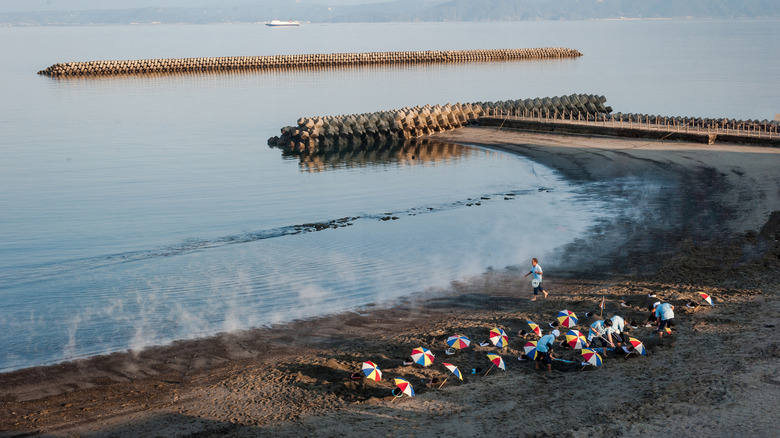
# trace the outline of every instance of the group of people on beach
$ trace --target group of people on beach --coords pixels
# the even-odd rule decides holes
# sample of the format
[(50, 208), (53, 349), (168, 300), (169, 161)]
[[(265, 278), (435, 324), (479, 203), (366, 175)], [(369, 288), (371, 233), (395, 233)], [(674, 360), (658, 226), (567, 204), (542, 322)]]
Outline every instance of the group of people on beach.
[[(611, 318), (595, 320), (589, 327), (586, 346), (590, 348), (599, 348), (603, 356), (607, 357), (610, 350), (614, 351), (620, 348), (626, 353), (632, 353), (634, 348), (627, 333), (632, 327), (636, 328), (631, 320), (614, 314)], [(653, 333), (662, 338), (665, 331), (669, 331), (674, 323), (674, 306), (669, 303), (657, 301), (648, 308), (650, 312), (646, 326), (658, 325)], [(545, 364), (549, 373), (554, 359), (553, 346), (561, 333), (556, 327), (560, 324), (556, 321), (549, 324), (553, 329), (550, 333), (544, 335), (537, 341), (535, 361), (535, 369), (539, 370), (541, 364)], [(533, 296), (531, 301), (536, 301), (541, 292), (546, 299), (549, 293), (542, 287), (543, 270), (539, 263), (537, 258), (532, 258), (532, 266), (529, 272), (525, 274), (523, 278), (532, 275)], [(561, 347), (567, 348), (566, 340), (560, 342)], [(586, 317), (592, 316), (590, 313), (586, 313)], [(521, 355), (520, 360), (524, 359)]]

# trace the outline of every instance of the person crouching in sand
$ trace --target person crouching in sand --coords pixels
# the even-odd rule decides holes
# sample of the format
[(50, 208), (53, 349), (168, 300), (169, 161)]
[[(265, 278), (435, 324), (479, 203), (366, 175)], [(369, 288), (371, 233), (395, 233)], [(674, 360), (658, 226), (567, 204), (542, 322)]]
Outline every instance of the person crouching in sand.
[(656, 319), (657, 317), (658, 327), (657, 332), (660, 338), (662, 338), (664, 329), (668, 326), (671, 330), (671, 326), (675, 323), (673, 322), (674, 316), (674, 306), (669, 303), (655, 303), (654, 306)]
[(538, 353), (535, 360), (535, 369), (539, 370), (540, 362), (544, 361), (547, 366), (547, 371), (551, 373), (551, 364), (554, 359), (552, 349), (555, 340), (561, 333), (556, 329), (549, 334), (542, 336), (537, 343), (536, 351)]

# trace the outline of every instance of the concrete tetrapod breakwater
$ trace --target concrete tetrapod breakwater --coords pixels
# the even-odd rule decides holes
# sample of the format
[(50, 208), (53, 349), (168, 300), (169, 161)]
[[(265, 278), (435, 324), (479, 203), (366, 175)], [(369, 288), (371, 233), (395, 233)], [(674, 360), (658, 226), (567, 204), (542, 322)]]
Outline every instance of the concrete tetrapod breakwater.
[(212, 72), (231, 72), (307, 68), (325, 68), (355, 66), (463, 62), (478, 62), (559, 58), (570, 58), (582, 56), (579, 51), (567, 48), (524, 48), (522, 49), (497, 49), (475, 50), (383, 52), (283, 55), (244, 57), (191, 58), (171, 59), (146, 59), (142, 60), (98, 61), (58, 63), (38, 72), (38, 74), (53, 77), (157, 74), (170, 74)]
[(383, 143), (389, 141), (402, 141), (457, 128), (470, 123), (476, 123), (478, 118), (489, 113), (505, 111), (522, 111), (533, 112), (548, 111), (571, 114), (575, 117), (582, 117), (589, 113), (610, 113), (612, 109), (604, 105), (606, 98), (602, 96), (580, 94), (560, 97), (474, 103), (418, 106), (396, 110), (359, 114), (318, 117), (308, 117), (299, 119), (296, 126), (288, 126), (281, 129), (281, 136), (272, 137), (268, 141), (269, 146), (280, 148), (286, 154), (326, 152), (335, 148), (351, 145)]

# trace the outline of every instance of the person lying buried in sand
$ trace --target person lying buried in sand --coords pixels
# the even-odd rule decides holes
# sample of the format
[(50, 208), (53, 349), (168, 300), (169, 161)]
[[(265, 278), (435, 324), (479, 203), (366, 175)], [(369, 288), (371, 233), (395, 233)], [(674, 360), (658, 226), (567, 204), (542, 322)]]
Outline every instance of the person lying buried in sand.
[(551, 365), (554, 358), (552, 349), (556, 338), (561, 334), (557, 329), (548, 334), (541, 337), (537, 343), (537, 349), (536, 347), (537, 354), (535, 362), (535, 370), (540, 370), (539, 366), (540, 362), (544, 362), (547, 366), (547, 371), (551, 373)]
[(669, 303), (655, 303), (654, 306), (656, 319), (657, 317), (658, 328), (655, 332), (659, 334), (659, 338), (662, 338), (664, 329), (668, 326), (670, 329), (674, 322), (673, 323), (674, 315), (674, 306)]
[(692, 301), (688, 301), (690, 302), (686, 303), (686, 307), (689, 308), (695, 309), (699, 307), (701, 305)]
[(539, 293), (540, 292), (544, 293), (544, 298), (548, 297), (548, 292), (544, 291), (542, 284), (543, 273), (542, 268), (538, 263), (537, 258), (532, 258), (532, 268), (523, 278), (527, 277), (529, 275), (533, 275), (532, 285), (534, 285), (533, 292), (534, 296), (531, 301), (536, 301)]

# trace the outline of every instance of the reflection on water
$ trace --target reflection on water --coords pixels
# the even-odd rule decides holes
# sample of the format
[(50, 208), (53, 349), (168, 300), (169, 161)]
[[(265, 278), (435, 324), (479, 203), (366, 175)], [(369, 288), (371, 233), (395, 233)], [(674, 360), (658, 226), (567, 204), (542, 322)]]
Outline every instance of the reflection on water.
[(319, 172), (338, 169), (388, 165), (408, 166), (417, 165), (430, 165), (442, 162), (450, 162), (460, 160), (482, 152), (472, 147), (429, 139), (411, 139), (404, 141), (393, 141), (381, 143), (349, 145), (345, 144), (319, 148), (315, 151), (283, 151), (282, 156), (289, 158), (298, 158), (301, 171), (310, 172)]

